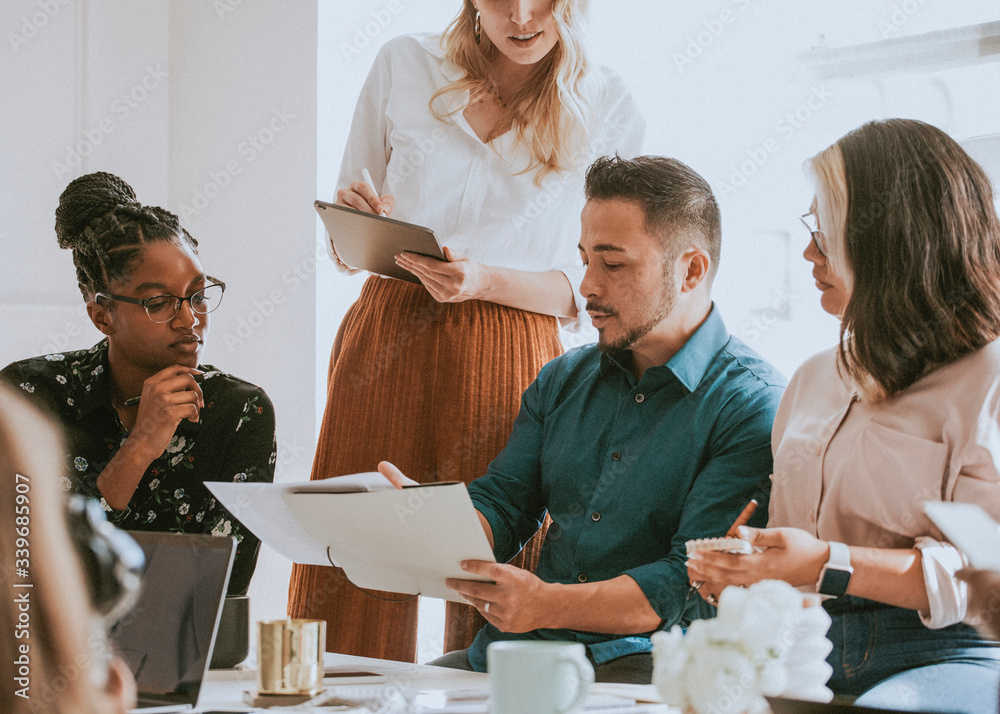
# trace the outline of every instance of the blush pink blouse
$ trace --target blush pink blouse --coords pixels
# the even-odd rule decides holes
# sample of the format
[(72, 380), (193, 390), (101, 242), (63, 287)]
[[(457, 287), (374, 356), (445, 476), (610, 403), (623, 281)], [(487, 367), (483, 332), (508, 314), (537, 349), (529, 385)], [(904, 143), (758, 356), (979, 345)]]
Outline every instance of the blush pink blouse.
[(835, 348), (811, 357), (794, 375), (782, 399), (773, 427), (774, 468), (769, 525), (799, 527), (824, 540), (840, 541), (849, 545), (887, 548), (919, 548), (931, 611), (920, 613), (926, 627), (939, 628), (959, 622), (966, 616), (966, 586), (953, 576), (967, 562), (922, 512), (922, 504), (929, 500), (972, 502), (981, 506), (996, 519), (1000, 517), (1000, 340), (931, 372), (892, 399), (876, 404), (863, 402), (837, 372)]

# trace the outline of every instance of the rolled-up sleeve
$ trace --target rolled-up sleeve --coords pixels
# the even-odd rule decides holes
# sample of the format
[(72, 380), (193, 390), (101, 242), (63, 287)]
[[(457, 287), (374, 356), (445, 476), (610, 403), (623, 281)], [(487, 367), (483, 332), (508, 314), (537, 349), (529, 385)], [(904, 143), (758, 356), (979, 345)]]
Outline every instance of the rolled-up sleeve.
[(956, 572), (967, 565), (965, 557), (953, 546), (925, 536), (916, 538), (915, 546), (920, 552), (925, 585), (930, 608), (928, 612), (919, 611), (920, 618), (927, 628), (938, 629), (952, 625), (964, 619), (967, 609), (967, 585), (955, 577)]

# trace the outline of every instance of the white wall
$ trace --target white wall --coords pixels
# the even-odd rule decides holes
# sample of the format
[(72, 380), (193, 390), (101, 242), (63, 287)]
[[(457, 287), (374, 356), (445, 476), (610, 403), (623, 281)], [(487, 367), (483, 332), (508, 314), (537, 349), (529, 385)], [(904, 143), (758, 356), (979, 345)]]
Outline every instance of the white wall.
[[(315, 440), (317, 402), (314, 337), (316, 228), (311, 202), (316, 194), (317, 91), (317, 3), (305, 0), (281, 3), (183, 0), (128, 3), (99, 0), (17, 1), (0, 10), (0, 26), (26, 39), (9, 39), (0, 50), (0, 73), (4, 88), (0, 231), (0, 364), (30, 355), (89, 346), (101, 337), (86, 317), (69, 253), (58, 249), (52, 227), (59, 194), (73, 177), (101, 169), (119, 174), (134, 187), (141, 202), (161, 205), (181, 215), (185, 227), (200, 241), (200, 255), (206, 271), (228, 282), (225, 303), (215, 314), (203, 359), (265, 388), (275, 404), (278, 417), (278, 479), (307, 479)], [(289, 565), (265, 547), (251, 591), (256, 617), (283, 617)]]
[[(95, 169), (123, 174), (146, 203), (167, 203), (167, 138), (164, 130), (170, 89), (162, 73), (167, 67), (166, 2), (119, 5), (112, 10), (108, 3), (11, 0), (0, 11), (4, 42), (0, 47), (0, 79), (3, 89), (0, 118), (3, 134), (0, 175), (3, 197), (0, 201), (0, 361), (93, 344), (102, 336), (87, 320), (69, 253), (58, 249), (53, 229), (54, 213), (61, 192), (72, 178)], [(121, 27), (141, 28), (141, 33), (124, 33)]]
[[(316, 259), (315, 215), (311, 203), (316, 192), (317, 92), (317, 5), (315, 1), (218, 3), (173, 0), (169, 8), (170, 107), (167, 114), (169, 143), (169, 202), (189, 231), (201, 241), (199, 250), (206, 272), (227, 281), (226, 301), (213, 317), (212, 334), (202, 362), (212, 363), (265, 388), (274, 403), (278, 420), (278, 457), (275, 480), (308, 480), (317, 427), (314, 413), (325, 396), (317, 392), (314, 337), (317, 319), (315, 281)], [(265, 546), (250, 590), (253, 620), (283, 617), (290, 564)]]

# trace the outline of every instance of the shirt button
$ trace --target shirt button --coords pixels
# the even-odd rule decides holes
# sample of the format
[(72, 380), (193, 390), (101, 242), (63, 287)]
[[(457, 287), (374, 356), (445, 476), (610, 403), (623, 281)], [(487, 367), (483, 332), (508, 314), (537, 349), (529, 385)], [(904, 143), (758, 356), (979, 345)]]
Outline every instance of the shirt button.
[(614, 451), (612, 455), (612, 459), (615, 461), (620, 461), (622, 457), (622, 453), (618, 451)]
[(640, 393), (635, 395), (635, 401), (638, 403), (642, 403), (644, 400), (644, 395)]
[(581, 572), (578, 576), (577, 580), (579, 581), (577, 582), (583, 583), (587, 582), (588, 578), (586, 574)]
[(601, 519), (601, 514), (596, 511), (592, 513), (592, 519), (595, 523)]

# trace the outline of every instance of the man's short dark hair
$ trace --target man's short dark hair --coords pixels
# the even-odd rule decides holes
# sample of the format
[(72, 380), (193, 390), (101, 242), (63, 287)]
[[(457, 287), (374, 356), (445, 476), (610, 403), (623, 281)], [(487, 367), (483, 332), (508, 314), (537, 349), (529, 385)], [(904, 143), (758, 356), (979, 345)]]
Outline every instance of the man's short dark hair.
[(621, 200), (637, 202), (643, 209), (645, 229), (650, 233), (660, 238), (668, 256), (678, 255), (677, 251), (687, 247), (677, 245), (678, 235), (686, 236), (693, 244), (707, 251), (711, 261), (710, 277), (714, 277), (719, 264), (721, 244), (721, 214), (711, 187), (701, 176), (684, 163), (675, 159), (661, 156), (640, 156), (629, 160), (617, 156), (600, 158), (589, 167), (586, 174), (585, 193), (587, 200)]

